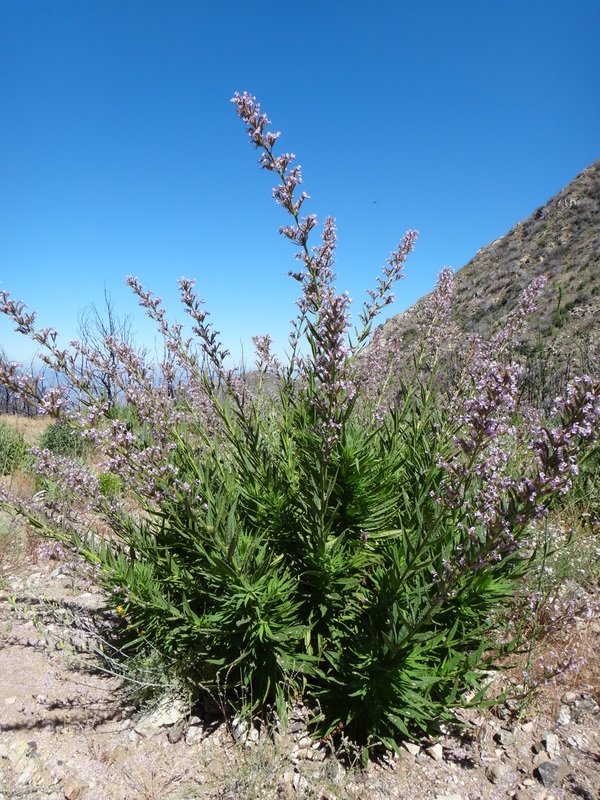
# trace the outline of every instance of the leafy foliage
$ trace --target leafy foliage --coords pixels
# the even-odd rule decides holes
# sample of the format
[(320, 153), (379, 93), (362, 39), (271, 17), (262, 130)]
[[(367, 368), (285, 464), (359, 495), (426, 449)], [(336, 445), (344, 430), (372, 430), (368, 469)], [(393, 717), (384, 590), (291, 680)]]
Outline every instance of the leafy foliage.
[(56, 422), (48, 426), (43, 433), (40, 439), (39, 445), (41, 449), (46, 449), (59, 456), (84, 456), (89, 449), (85, 441), (81, 436), (79, 432), (64, 422)]
[(9, 475), (22, 464), (26, 451), (26, 444), (22, 434), (9, 424), (0, 419), (0, 475)]

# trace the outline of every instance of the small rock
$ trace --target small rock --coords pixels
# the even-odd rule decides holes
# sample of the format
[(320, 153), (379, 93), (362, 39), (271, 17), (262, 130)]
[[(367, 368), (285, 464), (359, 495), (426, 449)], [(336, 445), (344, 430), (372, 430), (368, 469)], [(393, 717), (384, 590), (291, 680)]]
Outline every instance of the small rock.
[(444, 794), (442, 795), (437, 795), (435, 796), (435, 800), (464, 800), (463, 796), (458, 794)]
[(443, 758), (443, 748), (440, 743), (436, 743), (430, 747), (426, 748), (426, 753), (435, 761), (441, 761)]
[(191, 746), (198, 743), (203, 739), (204, 735), (204, 729), (199, 725), (195, 725), (189, 727), (185, 734), (185, 741), (187, 745)]
[(573, 734), (568, 737), (567, 742), (569, 746), (575, 749), (580, 750), (583, 744), (583, 736), (579, 734)]
[(542, 763), (537, 766), (537, 777), (545, 788), (550, 788), (556, 784), (559, 778), (560, 766), (558, 762), (549, 760)]
[(178, 723), (173, 726), (169, 727), (167, 734), (168, 741), (173, 744), (177, 743), (183, 738), (185, 730), (185, 721), (181, 719)]
[(414, 757), (418, 755), (421, 749), (419, 745), (413, 742), (405, 741), (402, 744), (402, 748), (407, 752)]
[(71, 776), (66, 779), (63, 785), (63, 791), (65, 800), (79, 800), (84, 797), (88, 789), (88, 784), (84, 783), (81, 779), (76, 776)]
[(574, 702), (572, 709), (572, 717), (576, 723), (583, 723), (588, 715), (595, 716), (598, 714), (599, 710), (598, 706), (594, 699), (588, 696), (584, 696)]
[(505, 774), (505, 769), (503, 765), (498, 763), (496, 764), (488, 765), (485, 770), (485, 774), (487, 778), (491, 783), (495, 784), (499, 782)]
[(231, 731), (234, 740), (249, 747), (255, 744), (259, 741), (260, 735), (258, 728), (250, 723), (249, 721), (236, 717), (232, 720)]
[(23, 741), (19, 741), (10, 746), (7, 758), (15, 771), (20, 771), (24, 766), (25, 760), (29, 753), (30, 748), (28, 743)]
[(182, 701), (176, 698), (165, 698), (154, 711), (144, 717), (135, 725), (134, 730), (137, 734), (146, 738), (150, 738), (158, 734), (163, 727), (168, 727), (177, 724), (185, 718), (187, 710), (186, 704)]
[(237, 741), (243, 740), (247, 734), (249, 729), (249, 724), (247, 720), (244, 720), (237, 717), (234, 717), (231, 724), (231, 731), (234, 739)]
[(36, 783), (36, 768), (37, 766), (35, 760), (30, 760), (32, 761), (25, 762), (16, 780), (16, 785), (20, 787)]
[(568, 725), (571, 721), (571, 713), (569, 707), (565, 705), (562, 705), (559, 710), (557, 717), (557, 721), (560, 726), (564, 726)]
[(249, 731), (245, 739), (244, 743), (247, 748), (258, 743), (260, 738), (260, 733), (259, 729), (255, 726), (251, 726)]
[(506, 728), (501, 728), (495, 736), (494, 738), (501, 746), (505, 748), (509, 747), (514, 744), (515, 740), (514, 733), (510, 730)]
[(544, 740), (546, 751), (551, 759), (556, 759), (560, 754), (560, 744), (559, 739), (557, 735), (551, 732), (550, 732), (545, 735)]
[(574, 705), (576, 701), (580, 699), (580, 694), (576, 692), (570, 691), (564, 694), (561, 698), (562, 703), (568, 706)]
[(297, 793), (304, 793), (308, 791), (310, 787), (308, 780), (303, 776), (299, 773), (294, 773), (292, 780), (292, 785), (294, 789)]
[(17, 699), (16, 696), (5, 697), (4, 704), (7, 705), (13, 705), (15, 704)]
[(531, 769), (531, 764), (529, 756), (526, 760), (522, 759), (517, 761), (517, 771), (522, 774), (525, 775), (529, 774)]
[(532, 787), (526, 788), (519, 788), (513, 796), (513, 800), (547, 800), (547, 794), (545, 789), (534, 782)]
[(549, 761), (549, 755), (544, 751), (540, 751), (534, 756), (533, 760), (533, 764), (534, 768), (540, 767), (540, 765)]
[(534, 728), (534, 724), (531, 720), (527, 722), (522, 724), (521, 728), (524, 732), (528, 734), (532, 733)]

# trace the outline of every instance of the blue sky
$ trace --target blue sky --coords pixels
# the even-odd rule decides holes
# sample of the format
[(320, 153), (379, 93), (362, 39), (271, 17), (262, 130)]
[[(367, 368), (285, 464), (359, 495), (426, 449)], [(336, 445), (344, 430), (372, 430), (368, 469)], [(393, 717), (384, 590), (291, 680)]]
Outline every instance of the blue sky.
[[(41, 324), (55, 326), (66, 339), (76, 336), (78, 315), (109, 290), (118, 314), (131, 314), (140, 341), (149, 342), (152, 335), (123, 280), (132, 273), (164, 299), (171, 316), (178, 318), (177, 277), (194, 277), (213, 320), (235, 357), (251, 357), (251, 334), (271, 332), (280, 350), (284, 349), (298, 285), (287, 276), (294, 252), (277, 231), (287, 218), (271, 199), (271, 175), (259, 171), (255, 154), (229, 100), (235, 90), (253, 92), (282, 134), (280, 147), (297, 154), (311, 199), (308, 211), (336, 217), (339, 234), (338, 288), (349, 291), (358, 306), (406, 228), (419, 228), (420, 238), (388, 315), (403, 310), (431, 288), (442, 266), (461, 267), (482, 247), (536, 209), (600, 155), (600, 3), (596, 0), (423, 0), (359, 3), (321, 0), (260, 5), (239, 0), (0, 0), (0, 286), (38, 311)], [(0, 343), (12, 358), (29, 359), (32, 350), (0, 319)]]

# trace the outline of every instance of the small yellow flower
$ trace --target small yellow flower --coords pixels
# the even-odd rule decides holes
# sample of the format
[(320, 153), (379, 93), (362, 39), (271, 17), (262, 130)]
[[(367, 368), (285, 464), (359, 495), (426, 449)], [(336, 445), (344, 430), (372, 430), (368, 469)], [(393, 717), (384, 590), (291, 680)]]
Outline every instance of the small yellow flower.
[(126, 614), (124, 607), (121, 605), (117, 605), (116, 610), (120, 617), (125, 618)]

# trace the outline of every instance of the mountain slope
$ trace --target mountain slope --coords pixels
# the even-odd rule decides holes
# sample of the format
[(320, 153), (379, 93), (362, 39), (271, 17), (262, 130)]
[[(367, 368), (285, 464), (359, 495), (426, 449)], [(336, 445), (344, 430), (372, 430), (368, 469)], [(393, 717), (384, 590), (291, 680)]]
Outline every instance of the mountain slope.
[[(524, 221), (518, 223), (505, 235), (484, 247), (456, 274), (454, 316), (462, 332), (486, 334), (499, 328), (516, 304), (524, 288), (538, 275), (546, 275), (547, 282), (537, 313), (530, 326), (526, 350), (536, 343), (566, 358), (575, 359), (581, 367), (592, 368), (600, 341), (600, 159), (579, 174), (572, 182)], [(389, 320), (383, 329), (386, 337), (401, 335), (408, 344), (418, 336), (416, 323), (424, 298), (410, 309)]]

